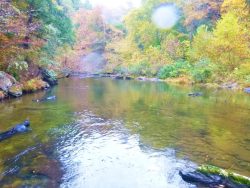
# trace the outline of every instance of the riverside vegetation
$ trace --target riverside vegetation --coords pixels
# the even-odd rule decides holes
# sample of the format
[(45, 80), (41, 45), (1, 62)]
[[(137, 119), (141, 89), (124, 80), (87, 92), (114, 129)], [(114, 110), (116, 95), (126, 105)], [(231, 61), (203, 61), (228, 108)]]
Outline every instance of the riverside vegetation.
[[(223, 0), (219, 1), (203, 0), (188, 1), (176, 0), (144, 0), (140, 8), (130, 11), (124, 20), (124, 22), (118, 26), (124, 31), (124, 36), (118, 40), (114, 40), (108, 44), (106, 56), (110, 65), (107, 69), (117, 73), (137, 76), (158, 77), (162, 79), (169, 79), (184, 83), (190, 82), (201, 83), (214, 83), (218, 84), (227, 83), (238, 83), (243, 86), (248, 87), (250, 83), (250, 24), (249, 1), (243, 0)], [(167, 29), (158, 28), (152, 21), (152, 13), (159, 7), (165, 5), (174, 5), (178, 11), (179, 19), (174, 27)]]
[[(154, 77), (182, 83), (202, 83), (223, 84), (227, 87), (234, 87), (236, 82), (243, 87), (250, 87), (250, 25), (249, 0), (223, 0), (219, 1), (197, 0), (190, 2), (179, 0), (144, 0), (139, 8), (130, 10), (123, 20), (110, 23), (102, 17), (102, 8), (93, 8), (88, 0), (84, 3), (78, 0), (64, 0), (60, 1), (42, 0), (36, 1), (32, 0), (12, 1), (2, 0), (0, 4), (1, 9), (0, 14), (1, 21), (0, 26), (0, 70), (11, 75), (16, 79), (19, 86), (28, 86), (27, 91), (34, 91), (41, 88), (46, 88), (46, 83), (41, 87), (41, 69), (48, 69), (50, 74), (55, 78), (57, 73), (73, 70), (81, 70), (79, 63), (81, 58), (92, 50), (94, 45), (106, 45), (104, 53), (108, 63), (104, 71), (124, 75)], [(152, 20), (152, 13), (161, 6), (174, 6), (179, 19), (173, 27), (166, 29), (157, 27)], [(8, 93), (1, 85), (0, 97), (4, 98)]]
[[(182, 83), (201, 83), (224, 84), (229, 87), (234, 87), (236, 82), (243, 87), (250, 87), (250, 0), (196, 0), (192, 1), (176, 0), (143, 0), (141, 7), (129, 11), (122, 22), (108, 23), (103, 19), (101, 8), (92, 8), (88, 1), (84, 3), (77, 0), (15, 0), (11, 1), (1, 0), (0, 6), (0, 100), (8, 96), (19, 97), (24, 93), (28, 93), (47, 88), (57, 83), (57, 74), (62, 72), (81, 71), (80, 59), (94, 49), (98, 49), (98, 44), (108, 63), (103, 72), (136, 77), (142, 76), (149, 77), (156, 77), (160, 79)], [(155, 10), (165, 6), (175, 7), (179, 18), (173, 27), (166, 29), (157, 27), (152, 20), (152, 15)], [(249, 178), (243, 179), (237, 177), (237, 183), (245, 183), (249, 186)], [(232, 174), (228, 173), (224, 177), (228, 177)]]

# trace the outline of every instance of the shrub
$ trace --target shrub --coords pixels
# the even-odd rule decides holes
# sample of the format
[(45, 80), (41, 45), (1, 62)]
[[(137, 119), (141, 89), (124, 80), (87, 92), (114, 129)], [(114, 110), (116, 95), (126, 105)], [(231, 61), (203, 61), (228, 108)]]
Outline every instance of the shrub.
[(210, 79), (212, 75), (212, 67), (209, 61), (210, 60), (204, 59), (201, 60), (192, 67), (191, 75), (194, 81), (200, 83), (204, 83), (208, 82), (209, 78)]
[(234, 73), (237, 79), (242, 79), (242, 80), (250, 82), (250, 65), (249, 63), (245, 63), (245, 64), (240, 65), (238, 69), (237, 67), (234, 71)]
[(151, 69), (151, 65), (147, 62), (145, 61), (141, 61), (141, 62), (134, 64), (132, 64), (129, 68), (129, 72), (131, 75), (138, 76), (152, 76)]
[(180, 77), (179, 76), (187, 74), (188, 71), (190, 67), (189, 63), (185, 62), (187, 61), (180, 60), (175, 63), (163, 66), (159, 71), (158, 73), (158, 77), (161, 79), (172, 78)]
[(128, 69), (126, 67), (122, 66), (118, 66), (114, 68), (113, 71), (115, 74), (120, 74), (124, 75), (128, 74)]
[(29, 69), (28, 68), (28, 63), (25, 61), (15, 61), (13, 62), (8, 65), (7, 72), (14, 76), (17, 80), (19, 80), (19, 76), (21, 72), (21, 71)]

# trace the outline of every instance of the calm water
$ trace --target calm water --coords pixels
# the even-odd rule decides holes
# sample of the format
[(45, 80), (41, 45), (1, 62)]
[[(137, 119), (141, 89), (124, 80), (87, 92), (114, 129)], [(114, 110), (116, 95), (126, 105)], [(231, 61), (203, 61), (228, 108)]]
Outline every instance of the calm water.
[[(211, 164), (234, 171), (243, 175), (250, 176), (250, 96), (243, 93), (227, 91), (203, 90), (204, 96), (196, 98), (189, 98), (186, 93), (202, 90), (197, 88), (173, 86), (163, 83), (149, 83), (134, 81), (119, 81), (108, 79), (73, 79), (61, 80), (60, 84), (52, 90), (24, 96), (20, 99), (6, 101), (0, 104), (0, 131), (4, 131), (28, 118), (31, 122), (32, 131), (26, 134), (18, 135), (0, 143), (0, 187), (33, 187), (37, 185), (41, 187), (51, 187), (124, 188), (136, 187), (141, 188), (156, 188), (166, 187), (175, 188), (195, 187), (182, 181), (178, 174), (179, 170), (191, 169), (200, 164)], [(40, 103), (35, 103), (31, 100), (45, 96), (56, 95), (58, 99), (54, 102)]]

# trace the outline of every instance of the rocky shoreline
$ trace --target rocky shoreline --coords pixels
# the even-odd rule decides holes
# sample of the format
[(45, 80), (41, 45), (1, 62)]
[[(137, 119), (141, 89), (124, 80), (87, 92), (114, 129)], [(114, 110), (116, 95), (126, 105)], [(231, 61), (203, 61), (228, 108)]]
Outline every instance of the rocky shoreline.
[(63, 73), (59, 78), (48, 70), (41, 70), (41, 76), (37, 78), (34, 78), (24, 83), (18, 83), (14, 77), (0, 70), (0, 101), (5, 99), (21, 97), (23, 94), (32, 93), (41, 90), (47, 89), (58, 84), (58, 79), (67, 77), (92, 78), (111, 78), (117, 80), (136, 80), (146, 82), (164, 82), (178, 84), (183, 85), (196, 85), (207, 88), (223, 89), (232, 90), (240, 90), (250, 95), (250, 87), (245, 88), (234, 82), (234, 83), (215, 84), (208, 83), (204, 84), (186, 83), (181, 82), (181, 79), (173, 80), (163, 80), (155, 77), (151, 78), (145, 77), (135, 77), (128, 75), (123, 75), (112, 73), (99, 73), (97, 74), (93, 73), (71, 72)]
[(18, 82), (14, 77), (9, 74), (2, 71), (0, 71), (0, 100), (22, 97), (21, 96), (28, 93), (32, 93), (37, 91), (47, 89), (55, 85), (57, 85), (58, 82), (56, 76), (50, 71), (45, 69), (41, 71), (41, 76), (29, 80), (25, 82)]
[(145, 76), (136, 77), (129, 75), (124, 75), (112, 73), (105, 73), (95, 74), (87, 73), (74, 72), (70, 73), (71, 78), (72, 77), (89, 78), (103, 77), (110, 78), (117, 80), (135, 80), (147, 82), (163, 82), (176, 84), (181, 85), (187, 85), (194, 86), (194, 85), (206, 88), (223, 89), (237, 91), (242, 91), (248, 94), (250, 94), (250, 87), (244, 87), (241, 85), (235, 82), (219, 84), (211, 83), (205, 83), (201, 84), (189, 82), (183, 82), (181, 78), (173, 79), (169, 79), (163, 80), (155, 77), (149, 78), (151, 77), (143, 77)]

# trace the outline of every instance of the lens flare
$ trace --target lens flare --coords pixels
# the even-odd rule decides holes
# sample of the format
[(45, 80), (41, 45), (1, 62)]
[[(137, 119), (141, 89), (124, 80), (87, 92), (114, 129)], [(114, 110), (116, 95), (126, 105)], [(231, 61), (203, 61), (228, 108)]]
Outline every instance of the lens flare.
[(159, 28), (164, 29), (169, 29), (173, 27), (177, 22), (179, 19), (178, 11), (176, 7), (173, 5), (163, 5), (155, 10), (152, 16), (152, 20), (155, 25)]

